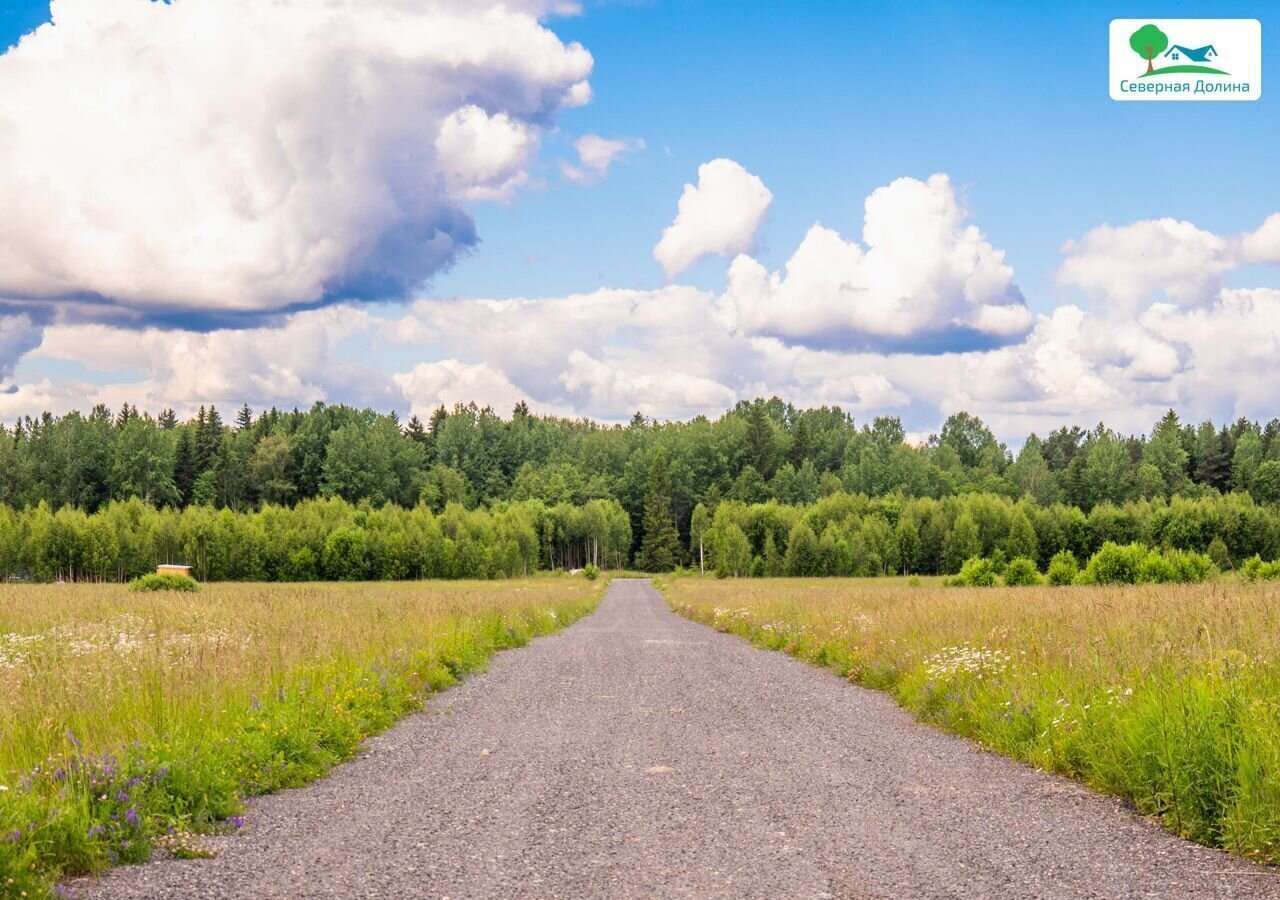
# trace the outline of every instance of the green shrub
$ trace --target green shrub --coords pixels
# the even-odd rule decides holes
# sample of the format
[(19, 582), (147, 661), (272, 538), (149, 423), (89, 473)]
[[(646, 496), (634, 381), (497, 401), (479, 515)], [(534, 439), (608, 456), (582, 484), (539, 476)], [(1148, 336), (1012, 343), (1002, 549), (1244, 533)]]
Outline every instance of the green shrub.
[(1209, 558), (1218, 569), (1223, 570), (1228, 570), (1232, 568), (1232, 564), (1227, 546), (1220, 536), (1215, 536), (1206, 549), (1207, 554)]
[(1079, 575), (1079, 566), (1073, 553), (1067, 549), (1059, 552), (1052, 557), (1047, 570), (1047, 579), (1050, 585), (1061, 586), (1073, 584)]
[(1003, 576), (1008, 562), (1005, 552), (1000, 548), (996, 548), (991, 554), (989, 558), (993, 569), (996, 575)]
[(959, 573), (950, 580), (949, 584), (956, 586), (994, 586), (997, 582), (997, 573), (994, 565), (991, 560), (983, 557), (972, 557), (963, 564)]
[(1211, 577), (1217, 569), (1207, 554), (1173, 549), (1161, 551), (1149, 549), (1140, 544), (1119, 545), (1108, 541), (1090, 560), (1086, 568), (1077, 579), (1077, 583), (1097, 584), (1182, 583), (1200, 583)]
[(1178, 574), (1172, 561), (1169, 557), (1155, 550), (1150, 550), (1138, 568), (1136, 583), (1154, 583), (1159, 584), (1174, 583), (1178, 581)]
[[(592, 564), (589, 564), (582, 569), (582, 574), (588, 581), (594, 581), (598, 579), (600, 575), (600, 571), (598, 567)], [(686, 574), (682, 571), (680, 571), (681, 567), (677, 567), (676, 575)]]
[(1208, 554), (1182, 550), (1166, 551), (1166, 557), (1170, 559), (1175, 571), (1177, 583), (1201, 583), (1212, 577), (1218, 569)]
[(907, 582), (908, 586), (913, 587), (920, 587), (922, 584), (920, 577), (915, 575), (913, 575), (908, 578)]
[(1240, 570), (1242, 575), (1247, 581), (1268, 580), (1280, 579), (1280, 561), (1265, 562), (1256, 554), (1243, 563)]
[(1108, 541), (1093, 555), (1082, 574), (1084, 583), (1095, 584), (1134, 584), (1138, 582), (1140, 569), (1148, 554), (1147, 548), (1140, 544), (1121, 545)]
[(281, 580), (291, 582), (308, 582), (318, 580), (319, 568), (319, 561), (315, 552), (309, 547), (301, 547), (290, 554), (281, 570)]
[(194, 579), (185, 575), (151, 573), (136, 578), (129, 583), (130, 590), (146, 592), (157, 591), (169, 591), (194, 592), (199, 590), (199, 583)]
[(1042, 579), (1034, 562), (1027, 557), (1016, 557), (1006, 565), (1003, 575), (1005, 586), (1037, 586), (1043, 583)]

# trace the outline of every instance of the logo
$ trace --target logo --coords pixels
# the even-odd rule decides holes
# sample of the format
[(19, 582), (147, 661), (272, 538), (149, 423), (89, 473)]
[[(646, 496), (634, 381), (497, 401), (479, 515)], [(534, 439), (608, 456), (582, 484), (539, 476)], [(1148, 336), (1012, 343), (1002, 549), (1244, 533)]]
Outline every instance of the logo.
[(1174, 19), (1150, 21), (1118, 18), (1111, 23), (1110, 96), (1117, 100), (1257, 100), (1261, 95), (1261, 24), (1255, 19)]

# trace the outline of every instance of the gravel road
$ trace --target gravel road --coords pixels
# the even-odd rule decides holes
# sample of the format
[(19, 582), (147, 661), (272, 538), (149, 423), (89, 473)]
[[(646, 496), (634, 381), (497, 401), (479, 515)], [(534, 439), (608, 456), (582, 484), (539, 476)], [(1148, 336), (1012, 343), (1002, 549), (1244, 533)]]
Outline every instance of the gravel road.
[(370, 742), (364, 755), (311, 786), (254, 801), (243, 833), (221, 840), (222, 854), (213, 860), (165, 861), (119, 870), (75, 886), (77, 896), (93, 898), (453, 898), (492, 897), (1187, 898), (1280, 897), (1280, 874), (1180, 840), (1072, 782), (1046, 776), (916, 722), (885, 696), (677, 617), (645, 580), (616, 580), (596, 613), (560, 633), (495, 658), (489, 671), (435, 697), (428, 709)]

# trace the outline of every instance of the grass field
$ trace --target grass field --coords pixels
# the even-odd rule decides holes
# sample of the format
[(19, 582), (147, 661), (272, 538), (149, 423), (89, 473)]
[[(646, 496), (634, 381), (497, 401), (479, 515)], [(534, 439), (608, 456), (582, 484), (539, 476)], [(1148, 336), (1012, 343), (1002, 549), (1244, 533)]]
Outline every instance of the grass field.
[(58, 877), (145, 858), (156, 844), (184, 856), (203, 852), (193, 833), (238, 827), (243, 798), (311, 780), (354, 753), (361, 740), (419, 706), (425, 692), (447, 686), (464, 673), (481, 667), (491, 653), (555, 629), (591, 611), (602, 587), (580, 578), (546, 576), (522, 581), (295, 585), (207, 585), (199, 594), (135, 593), (118, 586), (0, 586), (0, 897), (44, 896)]
[(904, 579), (848, 580), (718, 580), (696, 577), (669, 578), (663, 586), (674, 609), (692, 618), (836, 670), (855, 682), (887, 691), (916, 715), (977, 741), (989, 749), (1084, 780), (1099, 789), (1125, 797), (1180, 836), (1280, 864), (1280, 586), (1222, 581), (1198, 585), (1041, 588), (955, 588), (928, 581), (913, 586)]

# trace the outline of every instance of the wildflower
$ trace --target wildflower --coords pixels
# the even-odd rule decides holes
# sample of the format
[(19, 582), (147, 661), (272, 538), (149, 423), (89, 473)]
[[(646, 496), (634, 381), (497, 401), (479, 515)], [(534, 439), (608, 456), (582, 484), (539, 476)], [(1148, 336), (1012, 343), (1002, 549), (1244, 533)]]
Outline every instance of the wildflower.
[(130, 825), (135, 827), (138, 823), (138, 815), (135, 808), (131, 807), (125, 812), (125, 821)]
[(960, 675), (967, 675), (979, 678), (989, 675), (1002, 674), (1010, 665), (1012, 660), (1009, 654), (1001, 650), (976, 647), (966, 644), (957, 646), (945, 647), (926, 661), (926, 673), (931, 680), (941, 680)]

